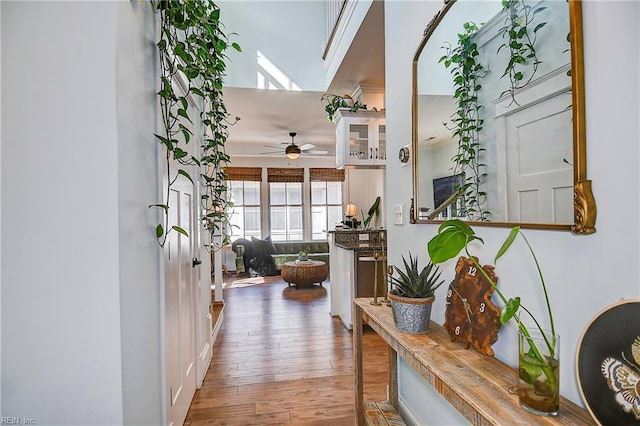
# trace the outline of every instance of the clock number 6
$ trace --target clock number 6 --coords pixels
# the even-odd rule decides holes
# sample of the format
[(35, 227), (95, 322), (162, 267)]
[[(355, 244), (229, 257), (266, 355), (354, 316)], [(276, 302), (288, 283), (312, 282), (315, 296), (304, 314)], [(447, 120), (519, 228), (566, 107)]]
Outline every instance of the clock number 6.
[(468, 274), (472, 276), (476, 276), (477, 270), (477, 268), (473, 266), (470, 266), (469, 269)]
[(460, 334), (460, 326), (456, 326), (455, 330), (455, 334), (458, 335)]

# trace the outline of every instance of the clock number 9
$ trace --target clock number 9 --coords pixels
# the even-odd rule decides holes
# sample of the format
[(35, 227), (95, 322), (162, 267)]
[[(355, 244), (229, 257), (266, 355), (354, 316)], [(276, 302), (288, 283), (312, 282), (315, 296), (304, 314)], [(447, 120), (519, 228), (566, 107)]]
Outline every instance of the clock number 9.
[(458, 335), (460, 334), (460, 326), (456, 326), (455, 330), (455, 334)]
[(447, 294), (447, 298), (451, 298), (452, 295), (452, 291), (450, 287)]
[(472, 276), (476, 276), (477, 270), (477, 268), (473, 266), (470, 266), (469, 269), (468, 274)]
[(484, 302), (482, 303), (481, 303), (479, 308), (479, 312), (484, 313), (485, 311), (486, 306)]

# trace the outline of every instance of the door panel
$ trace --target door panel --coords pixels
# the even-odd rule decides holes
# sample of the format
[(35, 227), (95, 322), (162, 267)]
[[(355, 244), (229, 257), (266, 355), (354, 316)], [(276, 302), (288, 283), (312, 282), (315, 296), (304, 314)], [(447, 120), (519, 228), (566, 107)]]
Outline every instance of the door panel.
[[(203, 336), (199, 335), (199, 330), (205, 328), (202, 324), (208, 323), (209, 331), (211, 322), (209, 308), (211, 299), (209, 274), (204, 274), (205, 280), (201, 275), (201, 266), (196, 266), (193, 260), (201, 257), (200, 224), (200, 195), (198, 183), (199, 166), (180, 163), (174, 159), (160, 173), (165, 176), (163, 184), (165, 192), (171, 180), (168, 208), (169, 219), (167, 227), (180, 226), (189, 236), (167, 229), (167, 242), (165, 249), (165, 333), (167, 384), (166, 390), (168, 423), (182, 425), (185, 419), (197, 386), (201, 383), (211, 356), (210, 332)], [(199, 119), (192, 123), (187, 120), (181, 120), (181, 124), (192, 130), (192, 136), (190, 143), (182, 143), (182, 149), (195, 158), (199, 157), (199, 148), (202, 144), (203, 127)], [(199, 100), (188, 95), (188, 112), (191, 117), (198, 117), (200, 113)], [(193, 181), (177, 173), (181, 169), (188, 173)]]
[(172, 187), (169, 206), (170, 224), (179, 226), (189, 233), (189, 238), (175, 231), (170, 231), (167, 240), (165, 265), (166, 307), (166, 322), (167, 380), (170, 402), (168, 418), (170, 424), (183, 424), (196, 388), (195, 320), (195, 288), (192, 261), (194, 254), (194, 246), (190, 238), (194, 235), (193, 198), (193, 188), (189, 181), (185, 182), (176, 182)]
[(551, 223), (573, 223), (573, 169), (564, 160), (572, 161), (571, 147), (557, 142), (561, 140), (570, 140), (572, 133), (571, 110), (566, 109), (566, 99), (561, 96), (556, 96), (509, 115), (506, 119), (507, 143), (506, 147), (508, 194), (508, 222)]

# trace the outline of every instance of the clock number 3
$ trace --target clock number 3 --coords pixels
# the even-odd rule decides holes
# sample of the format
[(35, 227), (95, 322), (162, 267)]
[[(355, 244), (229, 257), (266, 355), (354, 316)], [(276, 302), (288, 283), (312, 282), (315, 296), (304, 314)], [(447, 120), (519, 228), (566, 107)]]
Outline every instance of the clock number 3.
[(477, 270), (477, 268), (473, 266), (470, 266), (469, 269), (468, 274), (472, 276), (476, 276)]

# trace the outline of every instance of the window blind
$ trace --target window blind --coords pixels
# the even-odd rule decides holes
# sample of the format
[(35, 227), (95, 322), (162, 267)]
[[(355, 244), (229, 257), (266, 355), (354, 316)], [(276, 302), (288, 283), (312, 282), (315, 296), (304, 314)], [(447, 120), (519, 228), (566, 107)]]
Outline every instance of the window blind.
[(345, 171), (341, 169), (329, 168), (310, 168), (309, 171), (310, 177), (310, 181), (316, 181), (339, 182), (344, 182), (345, 178)]
[(225, 167), (224, 170), (225, 176), (225, 180), (240, 181), (262, 181), (262, 168), (258, 167)]
[(304, 168), (267, 168), (268, 182), (304, 182)]

